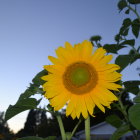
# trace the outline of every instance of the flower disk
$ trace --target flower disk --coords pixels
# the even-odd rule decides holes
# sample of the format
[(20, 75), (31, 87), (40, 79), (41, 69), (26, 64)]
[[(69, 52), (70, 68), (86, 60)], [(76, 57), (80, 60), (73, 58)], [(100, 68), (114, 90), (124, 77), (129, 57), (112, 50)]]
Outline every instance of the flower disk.
[(80, 44), (77, 44), (73, 46), (67, 42), (65, 43), (65, 47), (60, 47), (56, 50), (57, 58), (49, 56), (49, 58), (53, 65), (47, 65), (43, 67), (50, 73), (47, 75), (41, 78), (46, 81), (43, 87), (45, 93), (45, 97), (49, 100), (51, 105), (56, 111), (61, 109), (65, 105), (67, 104), (66, 111), (67, 116), (71, 115), (73, 119), (77, 117), (78, 119), (81, 115), (85, 118), (87, 118), (89, 114), (92, 115), (95, 107), (96, 106), (105, 113), (105, 107), (110, 108), (110, 104), (114, 101), (119, 99), (109, 90), (114, 90), (118, 91), (118, 88), (121, 88), (121, 86), (115, 83), (117, 81), (121, 79), (121, 74), (115, 71), (119, 69), (119, 66), (115, 64), (108, 64), (111, 59), (112, 59), (112, 55), (105, 55), (106, 51), (102, 48), (98, 48), (94, 53), (92, 44), (88, 41), (84, 41)]

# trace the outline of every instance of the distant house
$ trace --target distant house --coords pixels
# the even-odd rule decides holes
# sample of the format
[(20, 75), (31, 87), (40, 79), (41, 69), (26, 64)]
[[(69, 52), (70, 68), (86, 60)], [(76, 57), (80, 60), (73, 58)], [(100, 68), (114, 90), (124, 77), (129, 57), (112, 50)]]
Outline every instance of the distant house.
[[(103, 122), (101, 123), (91, 127), (90, 132), (91, 130), (91, 140), (109, 140), (112, 134), (115, 132), (116, 128), (106, 122)], [(81, 131), (76, 133), (76, 138), (79, 140), (86, 140), (85, 137), (85, 131), (83, 130)], [(125, 135), (120, 139), (118, 140), (133, 140), (133, 136), (132, 138), (131, 133), (128, 133)]]

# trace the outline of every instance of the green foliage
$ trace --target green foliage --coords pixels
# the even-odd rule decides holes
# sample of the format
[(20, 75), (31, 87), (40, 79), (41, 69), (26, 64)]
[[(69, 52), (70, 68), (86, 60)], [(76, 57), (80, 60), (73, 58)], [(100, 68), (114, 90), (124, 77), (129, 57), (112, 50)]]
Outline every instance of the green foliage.
[(109, 53), (113, 53), (117, 54), (117, 52), (121, 49), (127, 47), (123, 45), (111, 44), (106, 44), (102, 47)]
[(113, 115), (107, 116), (106, 121), (107, 122), (113, 126), (117, 128), (118, 128), (122, 125), (123, 121), (116, 115), (112, 114)]
[(41, 77), (48, 74), (49, 73), (45, 70), (43, 70), (37, 74), (33, 79), (32, 81), (35, 85), (39, 86), (43, 84), (44, 84), (44, 80), (41, 79)]
[(128, 8), (125, 12), (125, 14), (129, 14), (130, 12), (130, 10)]
[(116, 58), (115, 63), (120, 66), (120, 70), (117, 71), (120, 72), (124, 69), (130, 64), (134, 63), (137, 59), (140, 59), (140, 54), (135, 53), (135, 52), (134, 50), (132, 55), (131, 53), (127, 55), (120, 55)]
[(135, 40), (133, 39), (131, 40), (126, 40), (121, 43), (121, 45), (127, 45), (134, 46), (135, 44)]
[(96, 42), (101, 41), (102, 37), (101, 39), (101, 36), (97, 35), (96, 36), (92, 36), (90, 39), (90, 41), (95, 41)]
[[(132, 124), (136, 129), (140, 130), (140, 103), (138, 103), (134, 105), (129, 109), (129, 118)], [(136, 99), (139, 100), (140, 100), (140, 99)]]
[(17, 139), (18, 140), (56, 140), (56, 137), (54, 136), (50, 136), (46, 138), (37, 137), (33, 136), (28, 136), (30, 137), (25, 137)]
[[(135, 103), (131, 108), (130, 106), (129, 113), (129, 119), (134, 127), (139, 130), (140, 130), (140, 117), (139, 119), (140, 113), (140, 89), (139, 92), (137, 96), (133, 99)], [(139, 81), (135, 83), (138, 85), (140, 85), (140, 81)]]
[[(117, 71), (120, 72), (129, 65), (132, 59), (132, 56), (130, 55), (120, 55), (116, 58), (115, 63), (120, 66), (120, 70)], [(122, 60), (123, 60), (123, 61), (122, 62)]]
[(30, 137), (26, 137), (17, 139), (18, 140), (56, 140), (56, 137), (54, 136), (50, 136), (46, 138), (43, 138), (31, 136)]
[(37, 94), (41, 94), (41, 95), (45, 93), (43, 91), (41, 87), (40, 89), (40, 85), (44, 83), (44, 81), (40, 78), (44, 75), (47, 74), (47, 71), (43, 70), (44, 71), (39, 72), (32, 81), (33, 82), (27, 90), (25, 90), (25, 92), (21, 94), (16, 104), (14, 105), (10, 105), (7, 110), (5, 116), (5, 120), (8, 120), (18, 114), (26, 110), (35, 109), (38, 105), (40, 103), (41, 99), (39, 100), (34, 99), (36, 98), (29, 98), (33, 95)]
[(46, 140), (56, 140), (56, 136), (50, 136), (46, 138), (43, 139)]
[(127, 4), (126, 0), (120, 0), (118, 4), (118, 7), (120, 11), (124, 9), (126, 6), (127, 8)]
[(32, 98), (28, 98), (26, 99), (22, 99), (18, 100), (18, 102), (14, 105), (13, 106), (11, 105), (9, 106), (6, 112), (5, 119), (6, 120), (8, 120), (14, 116), (26, 110), (32, 109), (36, 108), (39, 103), (40, 103), (40, 100), (37, 101), (36, 99)]
[(139, 90), (140, 81), (136, 80), (138, 81), (129, 81), (123, 82), (124, 87), (125, 85), (125, 90), (128, 92), (130, 92), (134, 94), (138, 94), (138, 93), (140, 89)]
[(122, 136), (130, 131), (129, 124), (123, 124), (112, 134), (114, 135), (112, 135), (110, 140), (117, 140), (122, 137)]
[(131, 19), (129, 18), (127, 18), (123, 20), (123, 26), (125, 27), (129, 27), (131, 24)]
[(140, 0), (128, 0), (129, 3), (134, 4), (140, 4)]
[(25, 137), (17, 139), (18, 140), (45, 140), (43, 138), (32, 136), (28, 136), (30, 137)]
[(138, 93), (138, 96), (137, 96), (133, 99), (135, 103), (140, 103), (140, 95)]
[(140, 23), (139, 19), (135, 19), (134, 21), (133, 19), (132, 26), (132, 32), (136, 38), (138, 38), (140, 30)]

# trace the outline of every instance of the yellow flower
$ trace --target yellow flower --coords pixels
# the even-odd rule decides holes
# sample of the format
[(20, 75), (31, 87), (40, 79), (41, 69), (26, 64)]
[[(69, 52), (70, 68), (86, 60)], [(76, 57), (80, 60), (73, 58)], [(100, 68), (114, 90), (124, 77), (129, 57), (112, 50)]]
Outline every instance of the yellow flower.
[(94, 53), (92, 44), (88, 41), (84, 41), (80, 44), (77, 44), (73, 47), (70, 43), (66, 42), (64, 47), (59, 47), (56, 51), (57, 58), (50, 56), (48, 57), (53, 64), (54, 65), (45, 65), (44, 68), (50, 73), (47, 75), (41, 78), (46, 81), (43, 87), (45, 93), (45, 97), (49, 100), (51, 105), (56, 111), (61, 109), (67, 103), (66, 112), (67, 116), (71, 115), (73, 119), (77, 117), (78, 119), (82, 113), (83, 118), (87, 118), (89, 114), (93, 116), (93, 111), (96, 105), (101, 111), (105, 112), (105, 106), (109, 108), (111, 103), (116, 100), (118, 100), (117, 97), (109, 90), (114, 90), (118, 91), (118, 88), (121, 88), (121, 86), (115, 83), (113, 83), (121, 79), (121, 74), (115, 71), (119, 69), (119, 66), (115, 64), (108, 64), (111, 59), (112, 59), (112, 55), (105, 55), (106, 51), (102, 48), (96, 49)]

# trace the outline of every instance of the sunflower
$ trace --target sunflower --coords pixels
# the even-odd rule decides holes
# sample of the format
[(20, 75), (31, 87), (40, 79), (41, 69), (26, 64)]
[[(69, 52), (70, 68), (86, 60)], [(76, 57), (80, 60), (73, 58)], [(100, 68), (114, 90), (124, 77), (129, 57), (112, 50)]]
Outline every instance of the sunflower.
[(106, 51), (102, 48), (98, 48), (93, 53), (93, 47), (91, 42), (85, 40), (81, 43), (77, 44), (73, 46), (70, 43), (66, 42), (64, 47), (59, 47), (56, 51), (57, 59), (56, 57), (48, 56), (49, 60), (54, 64), (52, 65), (45, 65), (44, 68), (50, 73), (41, 78), (46, 81), (43, 87), (45, 93), (45, 97), (50, 100), (50, 104), (56, 111), (61, 109), (66, 104), (66, 116), (72, 116), (73, 120), (75, 117), (79, 118), (81, 114), (84, 118), (87, 118), (89, 114), (92, 115), (96, 105), (101, 111), (105, 112), (105, 107), (110, 108), (110, 104), (114, 101), (118, 100), (116, 96), (111, 92), (113, 90), (118, 91), (118, 89), (122, 87), (114, 82), (121, 80), (121, 74), (115, 71), (121, 68), (115, 64), (108, 64), (111, 59), (112, 59), (112, 55), (106, 55)]

